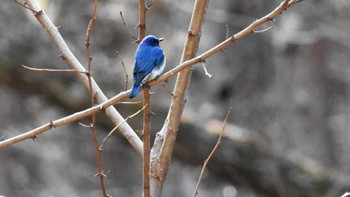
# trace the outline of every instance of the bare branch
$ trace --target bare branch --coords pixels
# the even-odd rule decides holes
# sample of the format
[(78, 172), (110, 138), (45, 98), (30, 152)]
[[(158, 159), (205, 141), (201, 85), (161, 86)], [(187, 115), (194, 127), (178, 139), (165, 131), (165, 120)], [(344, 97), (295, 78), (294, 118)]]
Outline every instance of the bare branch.
[(80, 125), (83, 127), (88, 128), (92, 128), (93, 126), (93, 124), (92, 123), (88, 124), (86, 124), (79, 122), (79, 126)]
[(122, 101), (124, 102), (119, 102), (119, 104), (130, 104), (134, 105), (135, 104), (139, 104), (143, 102), (139, 101), (132, 101), (128, 102), (126, 101)]
[[(104, 139), (100, 147), (98, 148), (101, 150), (103, 150), (103, 146), (104, 146), (106, 142), (119, 126), (124, 123), (124, 122), (121, 122), (120, 124), (114, 127), (111, 131)], [(124, 119), (125, 122), (129, 119), (132, 118), (144, 110), (147, 105), (144, 105), (142, 109), (141, 109), (135, 113), (129, 116)]]
[(117, 50), (116, 53), (118, 56), (121, 62), (121, 66), (122, 65), (125, 76), (125, 84), (124, 91), (126, 91), (128, 87), (128, 76), (127, 71), (125, 67), (124, 63), (121, 56)]
[(163, 83), (162, 84), (162, 85), (165, 91), (173, 97), (174, 95), (169, 89), (169, 87), (168, 89), (165, 82)]
[(2, 141), (5, 137), (7, 135), (4, 135), (0, 137), (0, 141)]
[(58, 73), (67, 72), (83, 73), (84, 73), (85, 75), (86, 71), (81, 71), (74, 69), (48, 69), (36, 68), (23, 65), (22, 66), (22, 67), (28, 70), (42, 72), (60, 72)]
[[(35, 13), (33, 14), (43, 27), (48, 33), (52, 41), (58, 48), (62, 57), (66, 62), (70, 66), (74, 69), (79, 70), (85, 70), (85, 69), (73, 54), (69, 48), (60, 34), (57, 28), (43, 11), (40, 11), (40, 15)], [(141, 141), (137, 135), (129, 125), (125, 122), (124, 124), (120, 125), (119, 129), (124, 136), (140, 155), (142, 155), (143, 151), (142, 152), (143, 146)], [(117, 126), (120, 122), (124, 122), (124, 119), (114, 107), (109, 107), (111, 108), (106, 109), (106, 113), (114, 123)], [(108, 100), (105, 95), (91, 76), (91, 82), (93, 90), (96, 94), (96, 98), (99, 103), (102, 103)], [(40, 10), (42, 9), (36, 0), (25, 0), (26, 4), (34, 10), (31, 11)], [(89, 87), (89, 82), (88, 78), (86, 74), (78, 74), (78, 76), (87, 87)]]
[(205, 72), (205, 75), (208, 76), (209, 79), (212, 79), (212, 75), (208, 73), (207, 69), (206, 68), (204, 60), (202, 63), (203, 68)]
[(73, 114), (54, 121), (52, 121), (37, 128), (22, 134), (0, 142), (0, 149), (3, 148), (7, 147), (11, 145), (25, 140), (31, 138), (35, 137), (40, 134), (51, 129), (67, 124), (71, 123), (76, 121), (87, 117), (94, 113), (96, 113), (104, 109), (103, 105), (99, 105), (101, 106), (96, 106)]
[(136, 36), (132, 34), (132, 33), (128, 27), (124, 19), (122, 12), (120, 10), (120, 15), (122, 22), (122, 23), (126, 29), (129, 35), (136, 41), (137, 41), (137, 40)]
[[(280, 14), (281, 10), (285, 10), (285, 4), (280, 4), (276, 9), (267, 15), (251, 24), (248, 27), (207, 51), (196, 57), (186, 61), (180, 64), (157, 79), (149, 82), (147, 85), (151, 87), (157, 84), (166, 82), (170, 78), (184, 69), (201, 62), (234, 43), (236, 40), (241, 39), (251, 33), (253, 29), (271, 20)], [(55, 123), (55, 126), (59, 126), (73, 122), (89, 116), (93, 113), (96, 113), (104, 109), (110, 113), (107, 113), (122, 132), (125, 137), (142, 156), (143, 151), (142, 144), (135, 132), (128, 132), (128, 129), (124, 130), (119, 127), (127, 125), (126, 127), (130, 127), (123, 118), (118, 124), (116, 119), (117, 117), (116, 112), (121, 117), (117, 111), (113, 112), (116, 108), (106, 108), (117, 103), (122, 99), (127, 98), (127, 97), (131, 90), (119, 93), (119, 94), (108, 100), (101, 91), (96, 84), (95, 88), (99, 90), (97, 96), (100, 99), (104, 97), (105, 99), (101, 104), (58, 120), (59, 124)], [(49, 123), (42, 126), (15, 137), (0, 142), (0, 149), (40, 134), (51, 128)], [(67, 64), (77, 66), (82, 66), (71, 53), (67, 46), (63, 43), (67, 48), (62, 47), (71, 54), (67, 56)], [(298, 1), (292, 0), (287, 6), (293, 5)], [(59, 41), (53, 40), (58, 42), (60, 47), (63, 40), (60, 36)], [(82, 74), (80, 76), (85, 83), (86, 76)], [(55, 31), (49, 31), (50, 35), (53, 33), (56, 37)], [(49, 21), (40, 18), (44, 23)], [(45, 24), (44, 27), (49, 26), (49, 24)]]
[(228, 39), (229, 35), (229, 28), (228, 24), (224, 25), (226, 26), (226, 38), (224, 39)]
[(207, 165), (214, 154), (218, 148), (221, 142), (222, 137), (227, 124), (227, 121), (231, 113), (232, 108), (230, 107), (225, 118), (223, 126), (218, 139), (216, 144), (206, 160), (205, 161), (202, 168), (200, 175), (197, 182), (195, 190), (192, 196), (195, 197), (198, 193), (198, 191), (202, 178)]
[(253, 33), (263, 33), (269, 30), (274, 26), (272, 24), (271, 26), (261, 30), (254, 30)]

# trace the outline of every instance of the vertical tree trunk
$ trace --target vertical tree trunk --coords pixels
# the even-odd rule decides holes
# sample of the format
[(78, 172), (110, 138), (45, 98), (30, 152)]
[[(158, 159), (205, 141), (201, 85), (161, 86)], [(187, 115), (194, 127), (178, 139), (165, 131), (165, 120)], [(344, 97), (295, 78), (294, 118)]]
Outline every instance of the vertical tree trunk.
[[(176, 83), (169, 112), (163, 128), (158, 134), (155, 140), (154, 146), (151, 153), (151, 197), (160, 197), (162, 189), (166, 176), (171, 157), (173, 152), (178, 129), (185, 101), (185, 93), (188, 86), (192, 68), (188, 67), (178, 74)], [(182, 56), (181, 62), (194, 58), (197, 52), (202, 30), (202, 26), (204, 19), (204, 17), (208, 2), (207, 0), (196, 0), (185, 44)]]

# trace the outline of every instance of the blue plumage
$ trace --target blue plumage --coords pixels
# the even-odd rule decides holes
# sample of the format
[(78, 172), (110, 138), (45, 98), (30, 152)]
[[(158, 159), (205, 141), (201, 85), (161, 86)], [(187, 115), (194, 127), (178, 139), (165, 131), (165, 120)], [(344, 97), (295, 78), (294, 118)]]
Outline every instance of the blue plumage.
[(131, 93), (129, 94), (129, 98), (136, 97), (140, 89), (145, 78), (147, 77), (147, 82), (159, 76), (162, 72), (165, 66), (166, 60), (163, 50), (159, 46), (159, 42), (163, 40), (162, 38), (158, 38), (151, 35), (144, 38), (139, 45), (136, 52), (134, 57), (135, 61), (133, 69), (133, 87)]

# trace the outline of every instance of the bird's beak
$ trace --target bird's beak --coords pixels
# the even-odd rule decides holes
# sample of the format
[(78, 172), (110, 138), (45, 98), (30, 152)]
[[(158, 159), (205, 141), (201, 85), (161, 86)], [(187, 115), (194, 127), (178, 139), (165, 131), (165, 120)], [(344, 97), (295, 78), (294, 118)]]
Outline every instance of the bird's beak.
[(162, 41), (165, 39), (163, 38), (160, 38), (158, 39), (160, 43)]

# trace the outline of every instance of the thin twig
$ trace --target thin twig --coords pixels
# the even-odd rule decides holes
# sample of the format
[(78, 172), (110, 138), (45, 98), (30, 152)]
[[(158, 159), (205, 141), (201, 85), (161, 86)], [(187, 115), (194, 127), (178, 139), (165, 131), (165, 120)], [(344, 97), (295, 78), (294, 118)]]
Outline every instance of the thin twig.
[(158, 0), (152, 0), (149, 4), (145, 5), (148, 7), (146, 8), (149, 8)]
[(123, 16), (122, 11), (120, 11), (120, 15), (122, 22), (122, 23), (126, 29), (129, 35), (136, 41), (137, 41), (137, 39), (135, 35), (133, 35), (133, 34), (128, 27), (125, 21)]
[(151, 118), (150, 99), (150, 91), (148, 86), (144, 86), (144, 92), (143, 90), (144, 100), (144, 106), (146, 106), (143, 112), (144, 113), (143, 118), (143, 148), (144, 152), (143, 157), (143, 196), (146, 197), (150, 197), (150, 179), (149, 175), (150, 165), (150, 122)]
[(202, 63), (203, 68), (205, 72), (205, 75), (208, 76), (209, 79), (212, 79), (212, 75), (208, 73), (208, 72), (205, 65), (204, 60)]
[(88, 128), (92, 128), (93, 126), (93, 124), (92, 123), (88, 124), (86, 124), (79, 122), (79, 126), (80, 125), (83, 127)]
[(2, 141), (5, 137), (7, 135), (4, 135), (0, 137), (0, 141)]
[(169, 87), (168, 89), (165, 82), (163, 82), (162, 85), (165, 91), (173, 97), (174, 95), (169, 89)]
[(122, 101), (124, 102), (119, 102), (119, 104), (130, 104), (135, 105), (136, 104), (140, 104), (143, 102), (139, 101)]
[(127, 70), (126, 69), (122, 58), (118, 51), (116, 51), (116, 53), (118, 56), (121, 62), (122, 67), (125, 75), (125, 84), (124, 91), (126, 91), (128, 87), (128, 77)]
[(230, 107), (228, 111), (225, 119), (224, 122), (223, 126), (218, 139), (216, 144), (206, 160), (205, 161), (204, 163), (199, 177), (197, 183), (195, 190), (193, 194), (193, 197), (194, 197), (198, 194), (198, 190), (203, 176), (204, 172), (209, 161), (212, 157), (218, 148), (221, 142), (222, 137), (227, 124), (227, 121), (231, 113), (232, 108)]
[(274, 26), (272, 24), (271, 26), (261, 30), (254, 30), (253, 34), (254, 33), (263, 33), (269, 30)]
[(224, 39), (228, 39), (229, 35), (229, 28), (228, 24), (224, 25), (226, 26), (226, 38)]
[(103, 150), (103, 148), (106, 142), (119, 126), (124, 123), (129, 119), (132, 118), (144, 110), (147, 105), (145, 105), (145, 106), (135, 113), (125, 118), (124, 121), (119, 124), (112, 129), (109, 133), (104, 139), (99, 148), (101, 150)]
[(65, 72), (69, 72), (82, 73), (86, 73), (86, 71), (81, 71), (74, 69), (48, 69), (36, 68), (23, 65), (21, 66), (24, 68), (32, 71), (45, 72), (61, 72), (59, 73)]

